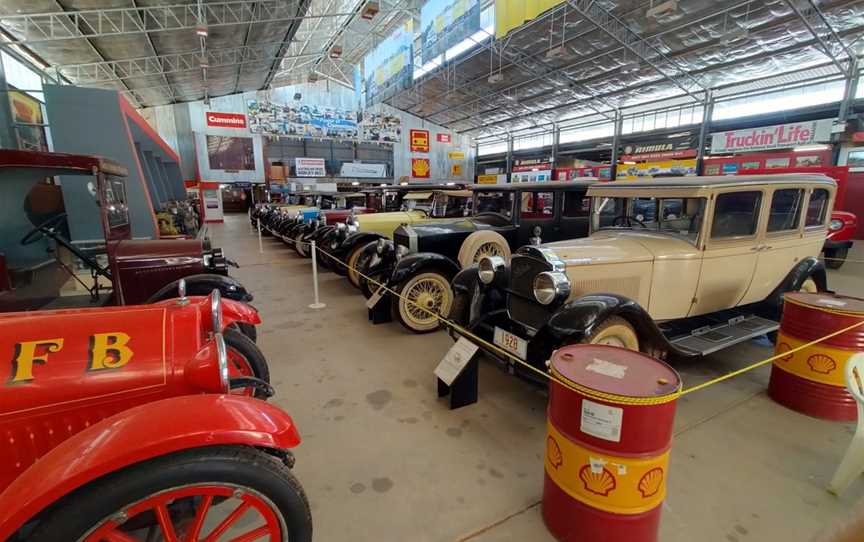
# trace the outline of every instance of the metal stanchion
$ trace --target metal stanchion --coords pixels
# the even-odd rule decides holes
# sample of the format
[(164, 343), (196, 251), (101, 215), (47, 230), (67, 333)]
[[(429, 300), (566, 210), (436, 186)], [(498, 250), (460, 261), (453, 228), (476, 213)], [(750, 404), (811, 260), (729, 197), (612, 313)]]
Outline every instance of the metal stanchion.
[(262, 240), (261, 227), (260, 218), (257, 219), (257, 224), (259, 247), (259, 251), (262, 255), (263, 253), (263, 245)]
[(314, 303), (309, 305), (309, 308), (316, 309), (321, 309), (327, 306), (319, 301), (319, 295), (317, 265), (317, 251), (316, 242), (314, 239), (311, 243), (311, 252), (313, 272)]

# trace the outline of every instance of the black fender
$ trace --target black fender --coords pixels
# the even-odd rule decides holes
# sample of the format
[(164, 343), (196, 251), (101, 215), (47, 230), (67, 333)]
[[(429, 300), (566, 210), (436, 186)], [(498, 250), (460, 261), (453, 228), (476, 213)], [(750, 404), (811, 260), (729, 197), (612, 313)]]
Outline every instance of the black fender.
[(248, 303), (253, 300), (253, 295), (247, 291), (241, 283), (232, 277), (208, 273), (187, 276), (167, 284), (148, 299), (147, 304), (167, 299), (178, 297), (178, 287), (180, 280), (186, 280), (186, 295), (204, 296), (209, 295), (214, 289), (218, 289), (224, 298)]
[(388, 282), (393, 287), (420, 273), (430, 271), (435, 271), (441, 273), (450, 280), (460, 272), (460, 266), (448, 257), (435, 253), (413, 253), (405, 256), (398, 260), (395, 266)]
[(673, 353), (679, 356), (688, 357), (693, 355), (679, 350), (670, 343), (645, 309), (634, 300), (614, 294), (591, 294), (568, 302), (558, 309), (531, 342), (544, 351), (529, 353), (530, 359), (549, 359), (554, 350), (561, 345), (579, 343), (592, 333), (596, 327), (612, 316), (622, 317), (632, 326), (637, 335), (642, 351), (661, 356), (666, 353)]
[(454, 297), (448, 320), (462, 327), (472, 328), (479, 319), (484, 315), (504, 308), (506, 303), (503, 292), (499, 292), (497, 288), (484, 285), (479, 279), (477, 266), (472, 266), (458, 272), (451, 280), (451, 287)]
[(385, 239), (387, 238), (375, 232), (355, 232), (348, 235), (346, 239), (341, 243), (337, 251), (337, 254), (344, 262), (354, 249), (379, 239)]
[(808, 278), (812, 278), (820, 292), (830, 292), (827, 285), (827, 274), (824, 262), (816, 257), (808, 257), (801, 260), (787, 275), (775, 289), (760, 305), (759, 310), (756, 311), (759, 315), (772, 320), (779, 320), (782, 312), (783, 298), (784, 293), (798, 291)]
[(310, 241), (315, 240), (319, 245), (329, 234), (329, 233), (335, 229), (335, 226), (329, 225), (325, 226), (320, 226), (303, 239)]

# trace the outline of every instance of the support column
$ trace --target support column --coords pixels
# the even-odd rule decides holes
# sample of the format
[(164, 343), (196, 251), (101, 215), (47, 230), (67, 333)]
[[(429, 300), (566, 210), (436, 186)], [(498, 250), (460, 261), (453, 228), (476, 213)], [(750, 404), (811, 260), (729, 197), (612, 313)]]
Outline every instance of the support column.
[(696, 173), (701, 176), (703, 173), (703, 164), (704, 160), (706, 139), (708, 135), (712, 117), (714, 101), (712, 90), (707, 90), (705, 98), (705, 103), (703, 111), (703, 117), (699, 133), (697, 144), (697, 152)]
[(507, 138), (506, 170), (505, 172), (507, 176), (507, 181), (511, 183), (511, 176), (513, 164), (513, 139), (512, 134), (508, 133)]
[(614, 127), (612, 145), (612, 152), (610, 162), (610, 180), (614, 181), (617, 176), (618, 150), (620, 145), (620, 141), (623, 124), (623, 116), (619, 109), (615, 108), (615, 114)]
[(859, 66), (857, 57), (851, 57), (844, 90), (844, 95), (840, 105), (838, 116), (839, 121), (844, 122), (848, 119), (852, 103), (854, 102), (857, 91), (859, 79)]
[(559, 150), (560, 136), (560, 129), (557, 124), (558, 123), (553, 123), (552, 134), (553, 135), (551, 159), (553, 172), (557, 165), (558, 154)]

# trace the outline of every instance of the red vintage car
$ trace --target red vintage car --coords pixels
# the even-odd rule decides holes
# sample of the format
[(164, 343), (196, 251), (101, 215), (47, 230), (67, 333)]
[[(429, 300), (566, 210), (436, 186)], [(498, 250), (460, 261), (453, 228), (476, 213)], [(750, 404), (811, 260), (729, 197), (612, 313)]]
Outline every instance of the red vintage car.
[[(242, 284), (227, 275), (229, 263), (221, 249), (211, 247), (208, 239), (176, 239), (160, 240), (132, 239), (125, 187), (126, 168), (118, 163), (99, 157), (56, 153), (8, 150), (0, 150), (0, 198), (4, 215), (0, 234), (0, 312), (37, 309), (149, 303), (176, 296), (179, 279), (185, 279), (187, 291), (194, 295), (205, 295), (218, 288), (225, 298), (248, 302), (253, 298)], [(43, 204), (46, 198), (33, 196), (53, 186), (44, 182), (46, 177), (62, 175), (66, 183), (85, 182), (98, 205), (104, 238), (95, 240), (95, 250), (86, 250), (79, 244), (70, 241), (59, 186), (54, 189), (56, 203), (50, 212), (33, 210)], [(92, 285), (87, 285), (87, 295), (60, 295), (61, 287), (73, 277), (75, 258), (92, 271)], [(111, 282), (111, 292), (104, 292), (99, 281), (100, 277)], [(254, 327), (244, 326), (242, 330), (254, 338)], [(107, 255), (106, 263), (100, 263), (99, 252)]]
[(243, 306), (220, 299), (217, 291), (207, 297), (183, 297), (148, 305), (0, 314), (0, 358), (6, 365), (0, 396), (0, 540), (10, 542), (125, 542), (224, 540), (309, 542), (312, 530), (309, 506), (303, 490), (290, 470), (294, 462), (290, 452), (301, 440), (289, 414), (263, 400), (230, 394), (251, 386), (273, 392), (266, 383), (234, 371), (222, 336)]
[(825, 243), (823, 249), (826, 267), (833, 269), (839, 269), (843, 264), (853, 243), (852, 239), (858, 227), (856, 215), (850, 212), (842, 211), (833, 211)]

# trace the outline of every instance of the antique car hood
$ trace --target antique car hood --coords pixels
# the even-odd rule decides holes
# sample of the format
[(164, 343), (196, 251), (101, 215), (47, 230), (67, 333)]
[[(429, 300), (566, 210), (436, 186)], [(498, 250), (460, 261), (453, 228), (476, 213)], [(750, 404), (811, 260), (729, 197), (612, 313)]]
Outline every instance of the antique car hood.
[(203, 255), (203, 245), (200, 240), (190, 239), (181, 240), (125, 240), (117, 243), (114, 255), (118, 261), (131, 260), (141, 261), (156, 260), (187, 259), (200, 260)]
[(345, 222), (352, 212), (356, 215), (376, 213), (374, 209), (363, 207), (355, 207), (350, 209), (333, 209), (321, 211), (321, 214), (325, 216), (328, 224), (343, 223)]
[(475, 231), (479, 228), (472, 220), (463, 218), (456, 218), (454, 219), (439, 219), (431, 222), (414, 225), (412, 227), (413, 231), (418, 237), (427, 236), (441, 236), (456, 233), (470, 233)]
[(363, 232), (372, 232), (380, 234), (386, 237), (391, 237), (395, 229), (402, 224), (411, 224), (428, 219), (427, 215), (421, 211), (401, 211), (397, 212), (375, 213), (356, 216), (359, 224), (358, 231)]
[(620, 231), (600, 231), (587, 238), (562, 241), (540, 245), (552, 250), (555, 255), (570, 266), (654, 261), (656, 259), (676, 259), (697, 258), (699, 253), (696, 247), (684, 240), (667, 234), (626, 230)]

